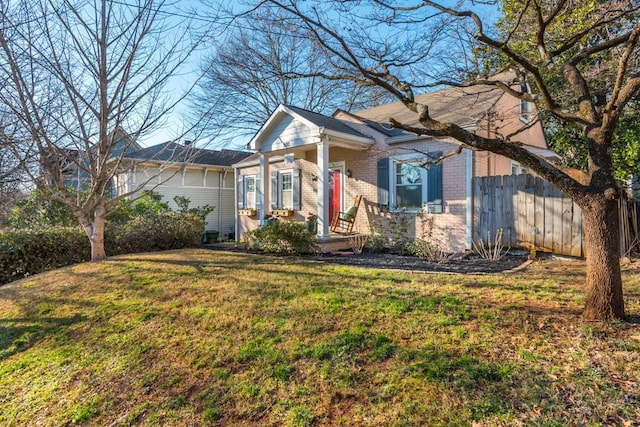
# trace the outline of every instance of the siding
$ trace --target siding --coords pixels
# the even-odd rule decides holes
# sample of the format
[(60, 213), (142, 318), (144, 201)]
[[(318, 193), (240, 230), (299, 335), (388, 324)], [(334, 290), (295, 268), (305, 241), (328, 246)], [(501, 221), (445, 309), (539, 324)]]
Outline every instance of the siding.
[[(159, 185), (156, 178), (142, 188), (151, 190), (163, 196), (163, 201), (168, 203), (171, 209), (176, 210), (177, 206), (173, 200), (176, 195), (190, 198), (190, 207), (208, 205), (215, 206), (215, 210), (205, 217), (206, 229), (214, 229), (220, 231), (220, 239), (225, 239), (234, 234), (235, 227), (234, 214), (235, 216), (234, 202), (235, 198), (233, 182), (233, 171), (229, 170), (225, 176), (220, 172), (208, 169), (205, 176), (205, 168), (190, 168), (185, 173), (177, 172), (168, 180)], [(157, 173), (157, 169), (146, 168), (137, 172), (135, 183), (141, 183), (154, 173)], [(177, 170), (171, 170), (163, 171), (162, 178), (167, 178)], [(224, 176), (222, 188), (220, 188), (220, 176)]]
[[(271, 131), (265, 135), (261, 145), (260, 151), (265, 152), (288, 148), (292, 148), (308, 144), (313, 142), (311, 137), (310, 128), (302, 122), (287, 115)], [(290, 145), (285, 147), (281, 141), (287, 141)]]

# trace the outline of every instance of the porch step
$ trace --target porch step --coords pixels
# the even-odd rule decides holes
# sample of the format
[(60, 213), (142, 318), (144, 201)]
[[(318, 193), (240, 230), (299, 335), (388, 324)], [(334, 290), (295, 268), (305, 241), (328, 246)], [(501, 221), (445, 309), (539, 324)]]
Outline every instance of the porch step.
[(320, 249), (321, 253), (327, 253), (347, 250), (351, 251), (350, 239), (356, 236), (356, 234), (346, 235), (333, 234), (325, 238), (317, 237), (317, 242)]

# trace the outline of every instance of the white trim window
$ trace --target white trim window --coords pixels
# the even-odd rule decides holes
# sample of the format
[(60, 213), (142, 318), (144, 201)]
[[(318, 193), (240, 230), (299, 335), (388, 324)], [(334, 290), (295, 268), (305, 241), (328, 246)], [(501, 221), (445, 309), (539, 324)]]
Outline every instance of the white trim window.
[(519, 162), (511, 160), (511, 175), (516, 175), (527, 174), (528, 172), (527, 168), (523, 167)]
[(280, 178), (279, 197), (281, 201), (281, 208), (286, 209), (293, 209), (293, 176), (292, 171), (280, 172)]
[[(391, 168), (392, 172), (390, 185), (391, 205), (394, 209), (399, 209), (416, 212), (421, 211), (433, 213), (443, 213), (443, 205), (442, 165), (440, 163), (426, 164), (425, 159), (413, 156), (409, 157), (398, 156), (392, 159)], [(427, 153), (430, 158), (437, 159), (442, 156), (441, 152)]]
[[(528, 124), (531, 120), (531, 103), (525, 100), (520, 100), (519, 110), (520, 120)], [(529, 93), (528, 89), (526, 85), (521, 85), (521, 93)]]
[(295, 169), (277, 170), (271, 171), (271, 198), (270, 200), (272, 209), (283, 209), (300, 210), (301, 206), (301, 188), (300, 181), (301, 173), (300, 169), (294, 168)]
[(408, 209), (410, 210), (422, 208), (422, 195), (423, 191), (422, 180), (422, 170), (419, 164), (415, 162), (395, 162), (394, 166), (395, 182), (395, 206), (400, 209)]
[(237, 192), (237, 205), (238, 209), (259, 209), (258, 202), (258, 193), (260, 185), (260, 181), (258, 175), (239, 175), (236, 188)]
[(253, 175), (251, 176), (246, 176), (244, 181), (245, 191), (245, 208), (256, 209), (257, 205), (256, 200), (257, 202), (257, 194), (256, 179)]

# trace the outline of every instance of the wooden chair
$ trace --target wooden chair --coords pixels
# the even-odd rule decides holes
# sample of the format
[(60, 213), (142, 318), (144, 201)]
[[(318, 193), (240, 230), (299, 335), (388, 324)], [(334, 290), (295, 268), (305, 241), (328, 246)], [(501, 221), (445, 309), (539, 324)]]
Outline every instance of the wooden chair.
[(354, 226), (358, 210), (360, 204), (362, 199), (362, 195), (358, 195), (355, 199), (353, 206), (344, 212), (339, 212), (335, 213), (330, 226), (330, 232), (342, 234), (351, 234)]

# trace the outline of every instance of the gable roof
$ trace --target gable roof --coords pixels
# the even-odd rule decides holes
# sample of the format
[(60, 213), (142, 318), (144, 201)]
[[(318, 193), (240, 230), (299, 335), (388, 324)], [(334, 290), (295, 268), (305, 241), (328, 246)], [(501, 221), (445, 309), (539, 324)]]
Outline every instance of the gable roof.
[(383, 123), (375, 121), (341, 109), (339, 109), (334, 112), (333, 116), (346, 115), (354, 118), (361, 123), (378, 132), (388, 137), (392, 137), (402, 135), (406, 133), (402, 129), (394, 128), (388, 123)]
[(329, 136), (335, 137), (334, 142), (340, 140), (347, 145), (351, 144), (360, 148), (366, 147), (374, 142), (372, 138), (362, 133), (338, 118), (327, 116), (297, 107), (280, 104), (271, 114), (268, 119), (255, 134), (246, 146), (254, 150), (260, 150), (261, 145), (272, 136), (271, 132), (284, 122), (287, 117), (307, 128), (308, 132), (303, 138), (295, 143), (300, 146), (309, 144), (312, 137)]
[(319, 128), (324, 128), (325, 130), (329, 130), (360, 137), (364, 137), (367, 138), (367, 136), (346, 124), (342, 121), (334, 117), (325, 115), (289, 105), (286, 105), (286, 107), (312, 123)]
[[(436, 120), (447, 123), (454, 123), (461, 126), (473, 126), (489, 112), (503, 95), (504, 91), (493, 86), (478, 85), (463, 88), (455, 87), (448, 88), (416, 96), (416, 102), (428, 105), (431, 116)], [(405, 107), (403, 103), (399, 101), (393, 103), (382, 105), (353, 113), (355, 116), (381, 123), (388, 123), (391, 117), (405, 125), (421, 127), (416, 114)]]
[(214, 166), (228, 167), (250, 155), (251, 153), (244, 151), (229, 150), (225, 149), (219, 150), (212, 150), (193, 147), (194, 146), (179, 144), (171, 141), (144, 148), (128, 154), (126, 159), (142, 161), (171, 162), (184, 163)]

